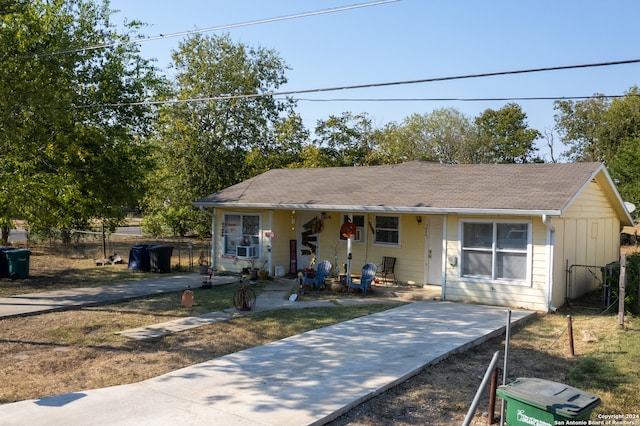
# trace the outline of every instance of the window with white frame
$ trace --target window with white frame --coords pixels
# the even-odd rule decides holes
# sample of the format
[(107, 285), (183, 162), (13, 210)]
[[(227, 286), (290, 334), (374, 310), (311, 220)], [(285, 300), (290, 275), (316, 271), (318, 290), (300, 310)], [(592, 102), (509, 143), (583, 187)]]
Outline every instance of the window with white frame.
[(530, 223), (516, 222), (508, 222), (462, 221), (461, 226), (461, 275), (464, 277), (481, 278), (498, 281), (526, 282), (529, 275), (531, 251), (530, 237), (531, 231)]
[[(343, 217), (343, 223), (354, 223), (356, 227), (356, 233), (352, 240), (354, 242), (363, 243), (366, 241), (365, 222), (365, 215), (353, 215), (345, 214)], [(340, 234), (340, 240), (348, 240)]]
[(223, 227), (224, 233), (223, 239), (224, 255), (230, 256), (247, 257), (247, 258), (260, 257), (260, 246), (259, 242), (260, 224), (260, 215), (225, 214)]
[(400, 223), (399, 216), (375, 216), (375, 239), (374, 243), (379, 244), (399, 246), (399, 237), (400, 233), (399, 226)]

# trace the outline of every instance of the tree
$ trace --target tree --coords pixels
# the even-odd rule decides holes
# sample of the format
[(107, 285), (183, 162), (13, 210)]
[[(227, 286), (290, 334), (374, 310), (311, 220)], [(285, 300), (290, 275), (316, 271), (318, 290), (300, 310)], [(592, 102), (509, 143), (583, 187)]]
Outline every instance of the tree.
[[(176, 72), (174, 92), (178, 102), (164, 106), (161, 110), (157, 128), (156, 157), (159, 167), (152, 179), (153, 189), (146, 198), (146, 211), (151, 214), (170, 216), (169, 206), (191, 221), (191, 226), (207, 230), (206, 219), (191, 207), (192, 201), (253, 176), (272, 166), (281, 166), (285, 157), (275, 158), (275, 153), (284, 150), (289, 158), (295, 158), (299, 150), (296, 145), (305, 134), (300, 120), (293, 112), (294, 103), (288, 99), (279, 99), (268, 95), (286, 82), (284, 63), (274, 51), (233, 42), (229, 35), (209, 36), (198, 34), (184, 40), (172, 55), (172, 65)], [(276, 130), (284, 130), (278, 137)]]
[(510, 103), (498, 110), (488, 109), (474, 119), (477, 135), (477, 141), (481, 157), (475, 162), (486, 163), (528, 163), (538, 160), (534, 156), (537, 149), (533, 142), (541, 136), (537, 130), (529, 128), (526, 122), (526, 115), (518, 104)]
[(335, 167), (368, 165), (372, 154), (372, 137), (373, 131), (371, 121), (366, 114), (359, 114), (355, 115), (350, 112), (343, 112), (341, 116), (332, 115), (326, 120), (319, 120), (315, 130), (316, 138), (314, 142), (324, 160), (324, 166), (331, 166)]
[[(139, 31), (140, 23), (129, 23), (126, 34), (118, 34), (109, 21), (111, 13), (106, 2), (99, 5), (87, 0), (34, 0), (16, 3), (12, 9), (1, 11), (0, 42), (4, 47), (0, 60), (0, 184), (10, 196), (0, 196), (0, 213), (5, 221), (18, 216), (27, 219), (32, 229), (63, 228), (85, 228), (97, 217), (113, 224), (123, 217), (122, 205), (136, 203), (142, 189), (140, 183), (147, 167), (147, 146), (144, 139), (153, 116), (151, 108), (138, 102), (148, 99), (161, 85), (153, 65), (141, 58), (136, 45), (126, 43)], [(101, 48), (84, 48), (98, 45), (106, 46)]]
[(563, 143), (570, 148), (564, 155), (572, 161), (604, 161), (609, 154), (607, 149), (601, 142), (604, 118), (610, 104), (607, 98), (597, 95), (591, 98), (581, 101), (571, 101), (564, 100), (555, 102), (554, 108), (557, 112), (555, 116), (556, 128)]
[(471, 163), (478, 161), (478, 153), (477, 140), (474, 136), (474, 126), (468, 118), (455, 108), (441, 108), (425, 114), (414, 114), (404, 119), (400, 124), (390, 123), (378, 132), (376, 150), (383, 161), (389, 164), (415, 160), (430, 161), (448, 164)]
[(640, 180), (640, 93), (637, 87), (633, 87), (622, 97), (611, 100), (602, 96), (598, 96), (581, 101), (557, 101), (555, 107), (558, 112), (556, 116), (556, 128), (564, 143), (569, 146), (568, 158), (575, 161), (599, 161), (605, 163), (623, 198), (637, 205), (640, 201), (640, 192), (637, 185)]

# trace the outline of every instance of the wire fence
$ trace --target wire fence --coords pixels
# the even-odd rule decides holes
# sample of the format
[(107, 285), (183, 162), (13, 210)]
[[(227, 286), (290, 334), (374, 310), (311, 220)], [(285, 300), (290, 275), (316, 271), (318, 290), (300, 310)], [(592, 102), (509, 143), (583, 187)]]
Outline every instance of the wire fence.
[(150, 245), (167, 245), (173, 247), (171, 259), (172, 269), (194, 271), (198, 269), (198, 265), (202, 264), (207, 266), (211, 264), (211, 244), (210, 240), (180, 237), (172, 238), (157, 238), (141, 235), (134, 235), (122, 233), (108, 233), (85, 231), (73, 231), (65, 241), (58, 237), (53, 237), (46, 239), (36, 239), (30, 238), (13, 245), (30, 249), (32, 255), (44, 254), (77, 259), (91, 259), (97, 262), (106, 261), (119, 258), (123, 263), (128, 263), (131, 252), (135, 246)]

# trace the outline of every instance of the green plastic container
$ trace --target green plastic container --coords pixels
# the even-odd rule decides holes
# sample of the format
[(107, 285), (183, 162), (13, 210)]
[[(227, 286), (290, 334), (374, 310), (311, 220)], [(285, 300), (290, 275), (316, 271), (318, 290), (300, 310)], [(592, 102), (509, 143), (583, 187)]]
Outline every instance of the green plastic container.
[(562, 423), (567, 420), (589, 420), (592, 412), (601, 402), (598, 396), (583, 391), (565, 384), (534, 378), (519, 378), (510, 384), (499, 386), (495, 393), (506, 401), (506, 423), (510, 426), (522, 425), (549, 426)]
[(25, 279), (29, 277), (29, 265), (30, 251), (25, 249), (18, 249), (14, 250), (6, 251), (4, 254), (7, 260), (8, 266), (8, 274), (11, 279)]

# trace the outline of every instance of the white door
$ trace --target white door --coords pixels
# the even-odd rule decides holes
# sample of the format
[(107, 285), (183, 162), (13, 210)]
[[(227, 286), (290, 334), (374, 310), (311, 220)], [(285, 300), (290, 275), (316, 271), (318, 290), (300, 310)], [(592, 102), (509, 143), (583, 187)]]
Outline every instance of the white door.
[(442, 281), (443, 231), (443, 226), (444, 222), (442, 216), (427, 216), (425, 226), (425, 271), (426, 283), (432, 285), (441, 285)]

